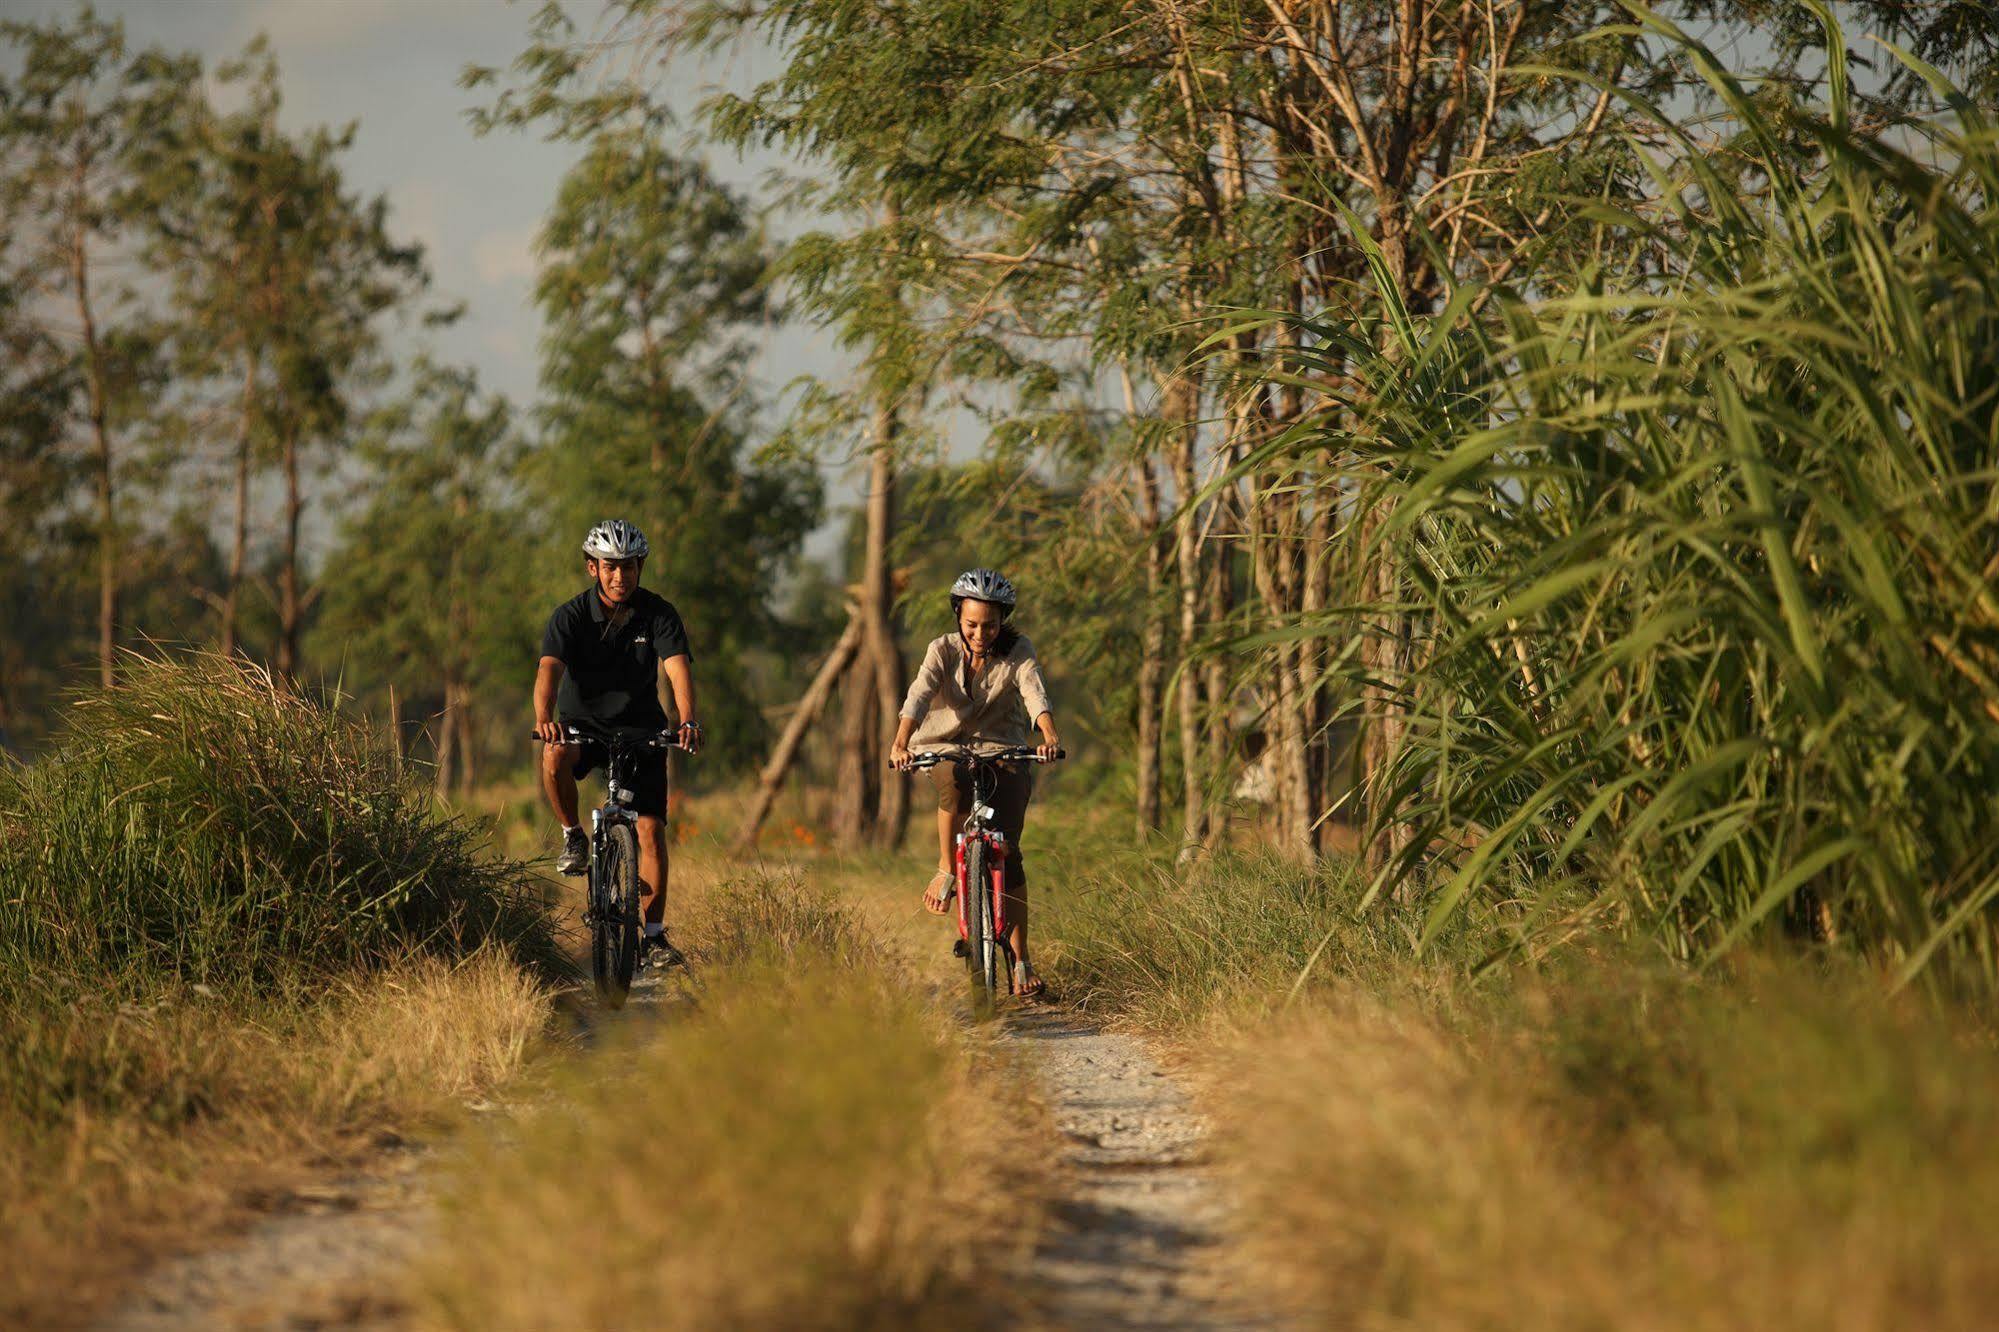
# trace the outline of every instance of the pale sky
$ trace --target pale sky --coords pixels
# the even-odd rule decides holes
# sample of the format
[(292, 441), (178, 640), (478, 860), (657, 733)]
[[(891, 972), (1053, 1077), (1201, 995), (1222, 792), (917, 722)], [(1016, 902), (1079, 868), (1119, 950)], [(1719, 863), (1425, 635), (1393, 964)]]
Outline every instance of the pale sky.
[[(343, 165), (353, 188), (388, 197), (395, 236), (420, 241), (427, 253), (438, 299), (465, 303), (465, 315), (454, 327), (401, 334), (400, 346), (428, 345), (443, 362), (476, 367), (484, 384), (524, 407), (535, 399), (539, 320), (531, 304), (532, 240), (573, 150), (518, 131), (478, 136), (465, 118), (492, 90), (462, 91), (456, 81), (468, 63), (506, 67), (524, 48), (536, 0), (99, 0), (99, 13), (124, 19), (130, 41), (198, 53), (209, 66), (237, 53), (260, 30), (270, 38), (280, 67), (284, 122), (291, 128), (358, 121), (358, 132)], [(753, 376), (771, 393), (800, 372), (838, 378), (851, 362), (826, 333), (790, 326), (770, 333)], [(741, 87), (768, 73), (772, 57), (752, 51), (672, 79), (672, 105), (688, 116), (703, 96), (717, 86)], [(747, 160), (711, 153), (711, 164), (721, 178), (755, 196), (770, 171), (790, 164), (769, 154)], [(0, 15), (41, 20), (75, 14), (78, 0), (0, 0)], [(572, 0), (568, 9), (585, 31), (601, 12), (597, 0)], [(850, 488), (835, 485), (834, 502), (851, 499)]]

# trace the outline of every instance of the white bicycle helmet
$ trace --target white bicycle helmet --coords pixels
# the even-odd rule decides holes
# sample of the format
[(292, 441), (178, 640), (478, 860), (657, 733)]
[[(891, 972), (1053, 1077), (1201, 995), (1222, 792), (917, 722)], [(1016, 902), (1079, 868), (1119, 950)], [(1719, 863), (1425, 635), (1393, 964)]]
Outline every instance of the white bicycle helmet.
[(1017, 597), (1015, 588), (1005, 576), (990, 568), (975, 568), (959, 575), (950, 589), (950, 598), (954, 613), (962, 600), (969, 599), (998, 605), (1002, 610), (1002, 619), (1009, 617), (1015, 608)]
[(582, 547), (584, 553), (591, 558), (612, 560), (641, 559), (649, 554), (649, 541), (637, 526), (622, 519), (608, 519), (593, 526), (587, 535)]

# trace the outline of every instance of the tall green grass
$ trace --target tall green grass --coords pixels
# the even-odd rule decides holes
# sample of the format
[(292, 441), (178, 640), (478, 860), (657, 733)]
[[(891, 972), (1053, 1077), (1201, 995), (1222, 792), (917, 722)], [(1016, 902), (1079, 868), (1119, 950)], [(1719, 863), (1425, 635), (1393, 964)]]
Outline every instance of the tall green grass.
[(475, 826), (445, 814), (370, 728), (240, 662), (205, 655), (130, 659), (118, 688), (81, 695), (68, 711), (59, 742), (35, 764), (0, 768), (0, 974), (98, 986), (160, 978), (213, 985), (273, 986), (418, 949), (458, 955), (492, 942), (539, 962), (555, 958), (547, 920), (523, 868), (490, 856)]
[[(1274, 853), (1224, 851), (1192, 865), (1175, 865), (1168, 857), (1095, 855), (1037, 906), (1036, 929), (1061, 998), (1089, 1010), (1166, 1030), (1189, 1031), (1206, 1018), (1266, 1015), (1331, 983), (1409, 983), (1409, 955), (1423, 923), (1420, 910), (1392, 901), (1365, 912), (1355, 907), (1367, 880), (1357, 863), (1338, 857), (1307, 868)], [(1447, 954), (1454, 965), (1433, 972), (1440, 985), (1470, 971), (1505, 940), (1500, 927), (1482, 912), (1454, 921), (1433, 951)]]
[[(1308, 324), (1303, 368), (1358, 385), (1249, 465), (1295, 458), (1340, 463), (1358, 521), (1343, 535), (1349, 566), (1382, 554), (1397, 572), (1391, 597), (1311, 618), (1294, 631), (1349, 641), (1355, 632), (1396, 633), (1402, 665), (1384, 679), (1407, 730), (1372, 794), (1376, 834), (1397, 852), (1370, 890), (1422, 896), (1430, 939), (1470, 905), (1508, 903), (1520, 881), (1564, 884), (1518, 901), (1512, 920), (1528, 941), (1596, 919), (1641, 930), (1677, 958), (1702, 961), (1776, 928), (1859, 950), (1898, 980), (1987, 993), (1999, 986), (1999, 840), (1991, 834), (1999, 754), (1999, 140), (1981, 110), (1935, 81), (1943, 115), (1878, 133), (1858, 128), (1848, 112), (1840, 32), (1827, 20), (1833, 72), (1826, 105), (1803, 105), (1774, 87), (1747, 88), (1696, 42), (1677, 34), (1732, 116), (1701, 139), (1656, 116), (1677, 145), (1668, 164), (1633, 146), (1630, 169), (1653, 182), (1652, 205), (1589, 209), (1596, 259), (1580, 271), (1531, 273), (1520, 293), (1461, 287), (1438, 314), (1416, 315), (1390, 295)], [(1579, 908), (1567, 884), (1596, 885)]]

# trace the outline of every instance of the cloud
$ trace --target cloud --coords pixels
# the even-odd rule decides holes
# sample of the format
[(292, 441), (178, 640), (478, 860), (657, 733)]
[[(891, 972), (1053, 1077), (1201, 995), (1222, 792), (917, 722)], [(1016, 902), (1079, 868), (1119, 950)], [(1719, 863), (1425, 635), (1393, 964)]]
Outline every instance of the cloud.
[(372, 32), (396, 18), (400, 7), (395, 0), (264, 0), (245, 16), (244, 28), (252, 32), (263, 32), (281, 49), (320, 51), (354, 45)]
[(388, 192), (392, 207), (392, 227), (399, 236), (420, 242), (433, 257), (439, 253), (444, 235), (442, 220), (445, 202), (443, 190), (427, 179), (406, 179), (395, 184)]
[(462, 12), (463, 6), (431, 0), (428, 5), (413, 5), (404, 0), (262, 0), (245, 15), (243, 26), (246, 35), (261, 31), (282, 51), (322, 53), (353, 47), (380, 30), (396, 25), (407, 32), (413, 19), (431, 18), (454, 17), (452, 10)]
[(481, 281), (489, 285), (497, 285), (511, 280), (532, 278), (536, 270), (533, 245), (537, 228), (535, 224), (526, 225), (489, 232), (479, 238), (470, 249), (474, 271)]

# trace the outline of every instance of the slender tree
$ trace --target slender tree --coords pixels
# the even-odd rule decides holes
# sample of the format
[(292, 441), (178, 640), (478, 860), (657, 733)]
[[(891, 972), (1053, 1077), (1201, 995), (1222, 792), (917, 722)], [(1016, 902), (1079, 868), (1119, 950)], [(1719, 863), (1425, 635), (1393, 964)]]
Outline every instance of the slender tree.
[(427, 708), (439, 794), (471, 787), (481, 747), (474, 700), (505, 696), (517, 687), (519, 644), (533, 629), (526, 590), (529, 580), (514, 551), (523, 516), (510, 477), (523, 446), (505, 400), (482, 393), (471, 371), (419, 365), (407, 397), (373, 414), (355, 448), (356, 457), (373, 479), (369, 502), (346, 518), (326, 562), (328, 591), (314, 637), (319, 658), (338, 662), (382, 705), (392, 697)]
[(76, 453), (89, 459), (98, 580), (96, 652), (101, 681), (114, 682), (121, 590), (121, 490), (126, 450), (143, 427), (156, 356), (151, 314), (116, 273), (115, 258), (132, 233), (138, 164), (153, 129), (153, 88), (173, 67), (157, 51), (138, 56), (128, 48), (122, 25), (85, 9), (67, 23), (0, 22), (0, 39), (13, 48), (20, 70), (0, 88), (0, 209), (5, 209), (9, 281), (28, 294), (17, 309), (46, 316), (76, 361), (76, 399), (70, 413)]
[[(770, 591), (817, 516), (817, 480), (797, 460), (748, 458), (742, 429), (750, 411), (742, 373), (746, 333), (766, 317), (767, 243), (742, 201), (695, 160), (669, 150), (665, 110), (642, 96), (594, 95), (578, 76), (564, 76), (528, 119), (579, 142), (583, 153), (565, 176), (540, 234), (536, 297), (545, 321), (540, 436), (518, 471), (537, 530), (548, 534), (542, 586), (550, 596), (572, 590), (580, 574), (577, 544), (589, 524), (616, 513), (639, 520), (653, 542), (646, 580), (681, 605), (689, 619), (703, 671), (703, 719), (715, 741), (715, 765), (752, 760), (766, 729), (747, 680), (747, 655), (779, 643), (785, 630)], [(513, 103), (503, 96), (495, 124), (507, 120)]]

